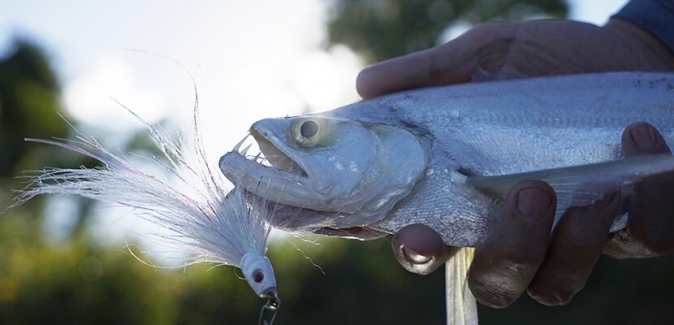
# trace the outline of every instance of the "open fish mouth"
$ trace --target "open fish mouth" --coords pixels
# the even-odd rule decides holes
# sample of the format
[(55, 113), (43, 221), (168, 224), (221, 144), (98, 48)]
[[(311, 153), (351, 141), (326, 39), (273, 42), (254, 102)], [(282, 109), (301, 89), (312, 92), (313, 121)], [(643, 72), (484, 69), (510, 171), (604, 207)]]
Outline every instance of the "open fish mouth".
[(288, 155), (272, 143), (263, 133), (258, 131), (256, 128), (252, 128), (249, 133), (232, 151), (238, 151), (241, 155), (246, 156), (246, 154), (250, 145), (246, 146), (242, 151), (240, 148), (251, 136), (256, 141), (260, 151), (261, 162), (264, 164), (266, 162), (272, 167), (278, 170), (287, 172), (305, 177), (307, 177), (305, 170)]
[[(310, 181), (310, 177), (301, 166), (261, 134), (252, 128), (250, 133), (229, 152), (221, 157), (219, 166), (225, 176), (237, 186), (241, 186), (248, 192), (263, 198), (272, 203), (274, 211), (273, 223), (278, 227), (292, 231), (302, 229), (323, 235), (362, 239), (375, 239), (383, 236), (387, 233), (364, 226), (356, 226), (341, 228), (329, 222), (317, 222), (314, 217), (309, 220), (297, 219), (301, 211), (314, 210), (310, 215), (328, 212), (331, 216), (337, 212), (325, 205), (325, 200), (321, 200)], [(252, 135), (260, 152), (254, 155), (249, 153), (252, 144), (246, 144)]]
[[(309, 176), (301, 165), (276, 146), (263, 134), (252, 128), (249, 134), (229, 152), (222, 156), (219, 162), (219, 166), (225, 177), (237, 186), (241, 186), (247, 191), (275, 203), (320, 211), (329, 211), (324, 203), (317, 197)], [(251, 145), (244, 145), (251, 135), (254, 138), (260, 151), (256, 155), (247, 154)]]

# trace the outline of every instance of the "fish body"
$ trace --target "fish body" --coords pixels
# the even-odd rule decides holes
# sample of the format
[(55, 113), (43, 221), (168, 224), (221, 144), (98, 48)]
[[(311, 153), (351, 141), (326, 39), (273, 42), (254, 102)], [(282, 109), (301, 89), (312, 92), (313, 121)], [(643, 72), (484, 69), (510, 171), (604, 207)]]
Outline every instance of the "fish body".
[[(621, 135), (625, 127), (634, 122), (645, 121), (655, 126), (671, 145), (674, 140), (674, 73), (650, 73), (620, 72), (535, 78), (467, 84), (405, 91), (362, 101), (326, 112), (295, 117), (262, 120), (254, 124), (250, 131), (271, 166), (263, 166), (235, 151), (225, 154), (220, 161), (220, 168), (227, 177), (251, 192), (275, 203), (274, 225), (292, 231), (309, 231), (326, 234), (366, 238), (394, 232), (409, 224), (422, 223), (436, 230), (448, 246), (477, 246), (488, 236), (494, 224), (494, 210), (505, 193), (490, 190), (498, 185), (498, 176), (506, 179), (500, 187), (528, 177), (548, 181), (558, 193), (558, 219), (567, 206), (588, 204), (617, 187), (632, 183), (647, 175), (660, 173), (674, 168), (671, 157), (621, 160)], [(623, 228), (627, 219), (618, 217), (612, 230)]]

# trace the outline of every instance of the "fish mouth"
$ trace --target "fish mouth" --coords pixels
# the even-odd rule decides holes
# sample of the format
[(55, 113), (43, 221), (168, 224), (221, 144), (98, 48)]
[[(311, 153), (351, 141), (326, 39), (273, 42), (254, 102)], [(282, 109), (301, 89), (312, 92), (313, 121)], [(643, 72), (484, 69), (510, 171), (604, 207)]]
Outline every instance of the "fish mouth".
[(255, 156), (256, 160), (263, 164), (268, 163), (269, 166), (281, 171), (288, 172), (292, 174), (299, 175), (303, 177), (308, 177), (305, 169), (296, 162), (286, 153), (273, 144), (266, 132), (261, 132), (256, 128), (252, 127), (249, 133), (232, 151), (238, 151), (245, 157), (249, 146), (248, 146), (242, 150), (239, 150), (242, 144), (251, 136), (256, 141), (260, 151), (260, 156)]
[[(245, 190), (270, 202), (301, 208), (306, 208), (319, 211), (329, 211), (315, 191), (310, 177), (300, 163), (295, 161), (285, 152), (274, 144), (275, 138), (266, 133), (251, 127), (249, 134), (230, 151), (220, 158), (219, 166), (224, 176), (236, 186), (242, 186)], [(252, 155), (248, 153), (250, 145), (241, 148), (252, 135), (260, 150), (258, 154)]]
[[(224, 175), (237, 186), (243, 187), (245, 191), (268, 201), (274, 212), (271, 222), (277, 227), (291, 231), (302, 230), (324, 235), (361, 239), (371, 239), (383, 237), (386, 233), (366, 226), (354, 226), (342, 228), (328, 221), (312, 217), (327, 213), (334, 218), (336, 211), (326, 206), (326, 202), (314, 188), (304, 168), (276, 146), (260, 132), (252, 128), (250, 133), (229, 152), (221, 157), (219, 166)], [(251, 136), (255, 139), (260, 150), (259, 154), (254, 155), (248, 154), (250, 145), (243, 145)], [(311, 219), (305, 219), (300, 216), (311, 215)]]

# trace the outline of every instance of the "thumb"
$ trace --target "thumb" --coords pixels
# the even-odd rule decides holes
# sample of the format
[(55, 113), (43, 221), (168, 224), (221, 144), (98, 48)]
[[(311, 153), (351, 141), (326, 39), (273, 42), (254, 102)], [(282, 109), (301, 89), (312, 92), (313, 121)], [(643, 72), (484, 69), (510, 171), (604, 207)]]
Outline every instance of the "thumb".
[(438, 233), (428, 226), (420, 224), (414, 224), (401, 228), (394, 236), (391, 242), (394, 254), (396, 258), (403, 268), (410, 272), (425, 275), (431, 273), (444, 263), (447, 258), (450, 251), (450, 247), (445, 245)]

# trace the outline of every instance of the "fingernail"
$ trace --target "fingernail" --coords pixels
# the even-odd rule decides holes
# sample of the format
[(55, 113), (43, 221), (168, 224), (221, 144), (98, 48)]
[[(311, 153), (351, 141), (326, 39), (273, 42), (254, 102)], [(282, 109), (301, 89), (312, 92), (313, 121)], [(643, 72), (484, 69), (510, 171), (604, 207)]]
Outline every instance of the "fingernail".
[(402, 247), (401, 245), (401, 250), (405, 258), (409, 261), (415, 264), (423, 264), (429, 262), (431, 259), (431, 257), (421, 254), (420, 254), (411, 248), (404, 245)]
[(596, 200), (593, 202), (593, 206), (599, 208), (603, 208), (607, 206), (612, 203), (615, 198), (616, 200), (617, 194), (619, 192), (614, 192), (608, 194), (601, 198)]
[(651, 151), (656, 145), (656, 139), (655, 134), (652, 128), (647, 125), (641, 125), (629, 131), (632, 138), (639, 148), (645, 151)]
[(553, 198), (545, 191), (534, 188), (520, 190), (518, 194), (517, 207), (522, 217), (530, 221), (537, 221), (544, 217), (548, 211)]

